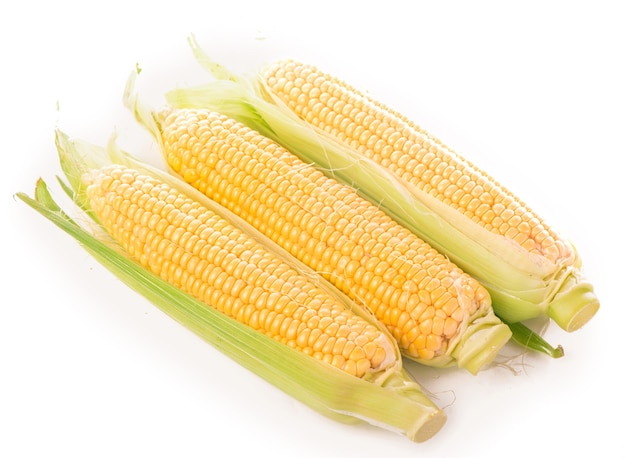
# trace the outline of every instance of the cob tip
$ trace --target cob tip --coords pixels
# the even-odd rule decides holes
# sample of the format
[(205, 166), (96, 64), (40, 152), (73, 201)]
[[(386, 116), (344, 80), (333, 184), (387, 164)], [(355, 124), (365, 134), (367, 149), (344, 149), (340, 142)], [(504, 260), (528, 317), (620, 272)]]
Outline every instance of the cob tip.
[(501, 349), (508, 343), (512, 336), (512, 332), (506, 324), (502, 323), (491, 309), (486, 315), (473, 321), (468, 327), (464, 334), (462, 340), (452, 354), (457, 360), (459, 367), (464, 368), (474, 375), (493, 362)]
[(416, 429), (407, 432), (408, 437), (413, 441), (419, 443), (424, 442), (431, 438), (439, 432), (445, 424), (448, 418), (442, 410), (436, 410), (423, 417), (423, 421), (416, 425)]
[(556, 296), (549, 306), (547, 312), (548, 316), (563, 329), (567, 332), (572, 332), (577, 330), (590, 321), (599, 309), (600, 304), (591, 284), (573, 276), (568, 280), (575, 283), (570, 287), (563, 288), (564, 292)]

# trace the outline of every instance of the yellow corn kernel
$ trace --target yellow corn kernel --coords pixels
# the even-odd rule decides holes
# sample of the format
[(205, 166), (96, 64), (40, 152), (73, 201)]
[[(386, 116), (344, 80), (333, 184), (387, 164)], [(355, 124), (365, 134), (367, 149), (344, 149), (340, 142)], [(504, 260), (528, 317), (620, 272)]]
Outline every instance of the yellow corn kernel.
[[(164, 154), (170, 166), (182, 177), (195, 177), (189, 183), (243, 218), (329, 280), (350, 297), (365, 304), (374, 315), (386, 325), (407, 356), (425, 361), (444, 356), (473, 318), (491, 310), (490, 297), (481, 285), (412, 233), (392, 220), (376, 206), (359, 196), (354, 190), (327, 177), (319, 170), (302, 162), (294, 155), (255, 131), (221, 114), (201, 109), (183, 109), (161, 113), (159, 121)], [(421, 330), (420, 323), (438, 310), (446, 325)], [(338, 338), (333, 348), (338, 349), (343, 341)]]
[[(277, 340), (308, 354), (313, 354), (358, 377), (396, 364), (395, 345), (380, 329), (350, 311), (338, 299), (322, 290), (218, 215), (161, 181), (120, 165), (112, 165), (92, 171), (84, 176), (89, 204), (102, 225), (125, 250), (145, 267), (165, 280), (222, 312)], [(350, 352), (340, 347), (327, 355), (313, 352), (319, 339), (323, 342), (340, 335), (350, 342)]]

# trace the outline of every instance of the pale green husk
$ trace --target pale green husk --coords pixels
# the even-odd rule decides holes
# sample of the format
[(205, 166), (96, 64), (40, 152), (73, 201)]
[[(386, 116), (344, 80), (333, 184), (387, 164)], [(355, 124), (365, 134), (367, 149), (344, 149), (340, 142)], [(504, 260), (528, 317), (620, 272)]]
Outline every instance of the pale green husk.
[[(322, 414), (339, 421), (352, 423), (365, 422), (402, 434), (414, 441), (422, 442), (436, 434), (447, 420), (444, 412), (425, 396), (420, 386), (403, 370), (398, 352), (397, 365), (385, 371), (371, 374), (364, 379), (357, 378), (280, 343), (222, 314), (171, 285), (150, 272), (128, 257), (118, 245), (106, 236), (93, 217), (80, 224), (61, 209), (52, 197), (45, 182), (40, 179), (37, 183), (33, 199), (23, 192), (15, 195), (77, 240), (90, 254), (124, 282), (151, 301), (162, 310), (247, 369)], [(85, 171), (111, 163), (120, 163), (157, 176), (210, 206), (209, 200), (196, 195), (193, 189), (171, 176), (142, 164), (117, 148), (113, 142), (105, 149), (83, 142), (69, 139), (64, 133), (57, 131), (57, 143), (62, 167), (70, 185), (60, 181), (61, 186), (80, 208), (89, 213), (82, 182), (80, 178)]]
[(594, 316), (600, 305), (592, 287), (583, 275), (578, 257), (558, 265), (542, 256), (531, 254), (503, 237), (494, 235), (435, 198), (404, 181), (335, 139), (301, 120), (265, 88), (261, 78), (235, 75), (209, 58), (192, 37), (190, 41), (196, 60), (217, 79), (205, 85), (188, 88), (177, 88), (167, 93), (167, 100), (172, 106), (182, 108), (206, 108), (221, 112), (234, 118), (278, 142), (307, 162), (314, 163), (336, 179), (353, 186), (365, 197), (378, 204), (387, 212), (480, 281), (489, 290), (497, 316), (508, 322), (517, 322), (545, 315), (551, 317), (559, 326), (568, 331), (578, 329)]

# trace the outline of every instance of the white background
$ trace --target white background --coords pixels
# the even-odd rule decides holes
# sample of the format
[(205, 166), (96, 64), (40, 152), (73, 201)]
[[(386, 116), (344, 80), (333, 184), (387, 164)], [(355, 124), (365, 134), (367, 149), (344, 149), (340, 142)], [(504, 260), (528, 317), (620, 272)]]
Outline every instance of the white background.
[[(348, 457), (381, 456), (403, 457), (580, 456), (626, 457), (624, 349), (624, 215), (625, 47), (624, 14), (616, 2), (482, 2), (381, 2), (175, 1), (142, 3), (114, 0), (98, 3), (61, 0), (53, 2), (23, 1), (0, 7), (0, 119), (3, 291), (0, 301), (0, 456), (162, 457), (239, 456), (251, 455)], [(155, 92), (202, 79), (185, 40), (193, 32), (207, 52), (236, 71), (252, 71), (277, 57), (296, 57), (316, 63), (406, 114), (499, 179), (576, 243), (603, 307), (587, 326), (571, 335), (550, 326), (547, 339), (565, 346), (566, 356), (558, 361), (526, 354), (474, 377), (456, 370), (440, 371), (408, 366), (449, 416), (444, 429), (427, 443), (415, 444), (396, 434), (366, 426), (347, 426), (327, 420), (240, 368), (117, 281), (62, 232), (13, 197), (16, 191), (31, 191), (40, 175), (52, 184), (59, 171), (52, 135), (56, 124), (69, 134), (103, 145), (115, 130), (123, 147), (140, 156), (157, 157), (149, 136), (136, 125), (120, 101), (125, 79), (138, 62)]]

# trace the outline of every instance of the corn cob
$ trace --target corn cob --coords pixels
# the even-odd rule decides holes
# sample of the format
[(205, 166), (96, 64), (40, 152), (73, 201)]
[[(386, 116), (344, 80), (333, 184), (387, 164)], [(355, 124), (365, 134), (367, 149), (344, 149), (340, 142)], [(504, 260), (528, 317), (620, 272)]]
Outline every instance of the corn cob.
[(399, 344), (403, 354), (424, 364), (443, 366), (455, 364), (475, 373), (490, 362), (510, 337), (510, 331), (493, 313), (488, 293), (483, 287), (418, 238), (348, 187), (339, 183), (301, 161), (279, 145), (240, 123), (221, 114), (204, 110), (176, 110), (170, 113), (166, 110), (154, 115), (154, 123), (136, 104), (134, 108), (140, 120), (144, 120), (161, 145), (168, 165), (187, 182), (248, 222), (314, 270), (320, 273), (351, 298), (360, 302), (388, 328)]
[[(75, 238), (106, 267), (169, 314), (248, 368), (329, 417), (346, 422), (365, 421), (403, 433), (413, 440), (421, 442), (429, 438), (443, 426), (446, 417), (422, 392), (402, 368), (397, 345), (382, 326), (366, 315), (360, 315), (347, 299), (318, 277), (297, 268), (301, 265), (292, 259), (277, 257), (270, 242), (244, 224), (241, 229), (231, 225), (237, 218), (168, 175), (145, 166), (111, 145), (107, 151), (81, 142), (72, 142), (59, 131), (57, 141), (62, 167), (71, 185), (61, 183), (70, 197), (98, 223), (84, 228), (68, 216), (51, 197), (44, 181), (38, 181), (34, 199), (20, 192), (17, 196)], [(336, 336), (335, 345), (328, 345)]]
[(203, 107), (223, 112), (274, 139), (306, 161), (316, 163), (337, 179), (356, 187), (362, 195), (377, 203), (387, 212), (480, 281), (489, 290), (497, 316), (508, 322), (517, 322), (546, 315), (568, 332), (578, 329), (591, 319), (600, 307), (592, 286), (583, 275), (580, 258), (573, 246), (517, 198), (485, 173), (405, 118), (341, 82), (311, 67), (288, 61), (271, 66), (255, 78), (249, 79), (232, 74), (214, 62), (191, 40), (192, 47), (198, 61), (220, 80), (197, 88), (178, 88), (167, 95), (169, 103), (178, 107)]

